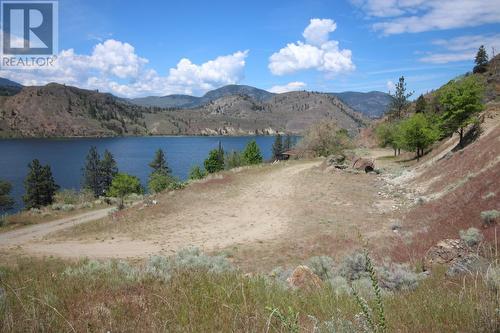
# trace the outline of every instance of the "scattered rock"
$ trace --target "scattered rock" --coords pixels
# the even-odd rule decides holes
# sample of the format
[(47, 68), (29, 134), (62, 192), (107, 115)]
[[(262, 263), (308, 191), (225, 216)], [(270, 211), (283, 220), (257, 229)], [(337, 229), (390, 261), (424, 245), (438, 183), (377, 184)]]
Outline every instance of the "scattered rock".
[(457, 257), (451, 262), (449, 267), (446, 273), (446, 275), (453, 277), (461, 274), (468, 273), (475, 273), (482, 270), (487, 269), (488, 265), (487, 261), (483, 258), (476, 254), (469, 254), (463, 257)]
[(446, 273), (449, 276), (456, 276), (465, 273), (474, 273), (487, 268), (488, 264), (486, 259), (471, 251), (471, 247), (467, 246), (466, 242), (461, 239), (446, 239), (439, 242), (428, 250), (425, 260), (425, 266), (431, 266), (434, 264), (443, 264), (448, 265), (448, 269)]
[(427, 265), (431, 266), (435, 264), (448, 264), (457, 258), (461, 257), (465, 257), (468, 253), (468, 248), (465, 242), (459, 239), (446, 239), (439, 242), (434, 246), (429, 249), (426, 255), (425, 260)]
[(301, 289), (306, 290), (313, 290), (321, 288), (322, 282), (320, 278), (315, 274), (312, 271), (309, 267), (302, 265), (298, 265), (294, 270), (291, 275), (287, 280), (289, 286), (293, 288)]

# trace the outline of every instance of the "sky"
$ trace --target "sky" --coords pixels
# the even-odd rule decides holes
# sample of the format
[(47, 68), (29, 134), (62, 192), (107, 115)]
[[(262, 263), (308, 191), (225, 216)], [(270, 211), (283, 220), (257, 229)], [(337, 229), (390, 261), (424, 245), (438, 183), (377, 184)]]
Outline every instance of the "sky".
[(0, 70), (0, 76), (28, 85), (39, 85), (55, 82), (112, 93), (124, 97), (160, 96), (172, 94), (187, 94), (199, 96), (210, 90), (229, 84), (244, 84), (275, 92), (302, 90), (329, 92), (352, 91), (393, 91), (395, 82), (403, 75), (410, 91), (415, 91), (415, 96), (437, 88), (451, 79), (472, 69), (474, 56), (479, 46), (484, 44), (490, 56), (500, 50), (500, 0), (313, 0), (191, 1), (59, 0), (59, 50), (56, 67), (33, 70), (19, 69)]

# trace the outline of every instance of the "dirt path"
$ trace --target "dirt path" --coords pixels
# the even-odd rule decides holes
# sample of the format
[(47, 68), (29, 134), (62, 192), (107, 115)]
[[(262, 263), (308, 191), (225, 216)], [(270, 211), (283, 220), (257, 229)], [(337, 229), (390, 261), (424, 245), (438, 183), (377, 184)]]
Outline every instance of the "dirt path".
[[(301, 172), (318, 166), (322, 161), (314, 161), (258, 168), (241, 172), (251, 176), (229, 173), (228, 177), (233, 178), (232, 183), (219, 185), (199, 184), (171, 197), (165, 195), (159, 199), (160, 203), (157, 207), (148, 207), (142, 211), (135, 207), (131, 209), (117, 222), (112, 220), (91, 232), (86, 232), (86, 228), (94, 229), (92, 223), (69, 229), (73, 226), (105, 217), (109, 210), (104, 210), (80, 216), (76, 218), (56, 221), (28, 228), (0, 236), (0, 247), (13, 246), (21, 246), (23, 250), (32, 254), (75, 258), (76, 257), (117, 258), (143, 257), (158, 253), (171, 253), (188, 246), (196, 246), (209, 251), (237, 244), (245, 244), (275, 239), (287, 230), (289, 219), (287, 212), (292, 204), (290, 197), (293, 193), (293, 181)], [(130, 222), (137, 219), (137, 214), (146, 214), (139, 218), (139, 223)], [(49, 234), (57, 231), (64, 231), (54, 236)]]
[(79, 224), (100, 219), (106, 217), (112, 208), (106, 208), (82, 214), (49, 222), (26, 227), (8, 232), (0, 233), (0, 248), (11, 247), (24, 244), (34, 240), (38, 240), (51, 233), (68, 228), (72, 227)]
[(194, 246), (209, 252), (225, 251), (238, 265), (276, 266), (284, 262), (299, 261), (314, 255), (324, 255), (337, 256), (359, 245), (360, 235), (367, 239), (378, 240), (392, 234), (390, 227), (397, 202), (381, 192), (385, 183), (382, 176), (371, 174), (330, 171), (320, 167), (322, 160), (296, 161), (227, 172), (191, 185), (184, 190), (161, 194), (156, 197), (158, 205), (148, 206), (138, 205), (123, 211), (113, 218), (104, 218), (109, 210), (85, 214), (77, 218), (61, 220), (6, 234), (0, 236), (0, 250), (12, 249), (33, 255), (72, 258), (145, 258), (154, 254), (169, 255), (185, 247)]

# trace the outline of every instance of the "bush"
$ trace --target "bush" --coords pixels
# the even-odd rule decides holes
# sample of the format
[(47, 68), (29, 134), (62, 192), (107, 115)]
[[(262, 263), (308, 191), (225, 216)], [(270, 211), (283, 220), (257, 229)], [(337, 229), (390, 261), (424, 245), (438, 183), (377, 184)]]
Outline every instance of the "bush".
[(187, 248), (180, 251), (176, 255), (173, 260), (175, 267), (181, 269), (204, 269), (210, 272), (219, 273), (233, 270), (232, 264), (227, 260), (225, 256), (221, 255), (213, 256), (208, 256), (204, 254), (198, 248), (192, 247), (194, 248)]
[(399, 264), (393, 264), (389, 266), (384, 266), (378, 269), (378, 271), (380, 278), (380, 284), (382, 288), (392, 291), (407, 291), (414, 290), (418, 285), (419, 280), (422, 279), (420, 275), (410, 270), (407, 265)]
[(481, 212), (481, 218), (483, 222), (483, 225), (488, 226), (495, 224), (498, 218), (499, 220), (500, 216), (500, 211), (494, 210), (488, 210), (490, 211), (485, 211)]
[(329, 121), (323, 121), (308, 128), (303, 139), (300, 143), (298, 147), (299, 150), (315, 152), (314, 153), (319, 156), (325, 156), (336, 154), (341, 154), (346, 149), (352, 148), (353, 144), (346, 130), (344, 129), (340, 129), (335, 122)]
[(65, 212), (73, 211), (75, 208), (76, 207), (72, 204), (64, 204), (63, 206), (62, 204), (61, 210)]
[(278, 283), (281, 287), (288, 288), (288, 284), (287, 279), (292, 275), (293, 271), (292, 269), (284, 269), (283, 267), (279, 266), (275, 268), (274, 268), (269, 275), (272, 278)]
[(461, 239), (470, 247), (473, 247), (477, 245), (483, 240), (483, 236), (481, 232), (481, 231), (476, 228), (471, 227), (465, 231), (464, 230), (460, 230), (459, 234)]
[(225, 162), (224, 162), (226, 170), (228, 170), (242, 166), (244, 164), (243, 161), (242, 157), (240, 153), (235, 151), (226, 154), (225, 157)]
[(307, 266), (317, 275), (324, 281), (331, 279), (334, 275), (334, 270), (335, 262), (331, 257), (327, 256), (316, 256), (311, 258), (306, 262), (306, 266)]
[(345, 256), (339, 268), (339, 274), (343, 277), (350, 281), (357, 280), (361, 278), (368, 278), (369, 275), (366, 269), (366, 258), (362, 251), (357, 251), (350, 255)]
[(159, 193), (167, 189), (171, 189), (174, 188), (176, 183), (178, 183), (178, 182), (174, 177), (169, 174), (165, 173), (161, 171), (157, 171), (152, 173), (149, 177), (148, 186), (150, 192), (153, 193)]
[(207, 172), (198, 166), (193, 166), (190, 171), (189, 174), (189, 179), (192, 180), (198, 180), (202, 179), (206, 177)]

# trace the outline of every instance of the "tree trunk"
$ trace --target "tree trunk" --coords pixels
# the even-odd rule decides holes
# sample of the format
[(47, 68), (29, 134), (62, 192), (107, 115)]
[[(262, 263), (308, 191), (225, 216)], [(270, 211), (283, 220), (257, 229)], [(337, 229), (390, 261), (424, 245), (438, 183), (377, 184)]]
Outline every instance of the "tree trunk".
[(394, 157), (398, 156), (397, 155), (397, 150), (398, 149), (394, 148)]
[(400, 154), (400, 148), (398, 148), (398, 157)]
[(463, 147), (463, 134), (464, 128), (462, 128), (464, 127), (460, 128), (459, 135), (459, 144), (462, 149)]

